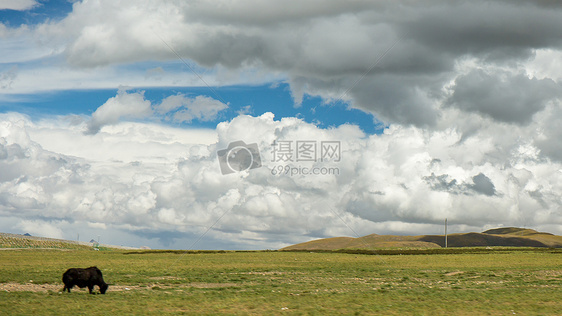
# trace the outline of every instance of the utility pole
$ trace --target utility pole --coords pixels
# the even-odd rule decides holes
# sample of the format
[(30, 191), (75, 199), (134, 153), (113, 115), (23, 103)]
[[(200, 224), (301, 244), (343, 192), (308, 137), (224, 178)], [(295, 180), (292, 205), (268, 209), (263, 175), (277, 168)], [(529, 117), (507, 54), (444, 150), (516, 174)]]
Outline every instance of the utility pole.
[(445, 220), (445, 248), (449, 247), (448, 246), (447, 235), (447, 217)]

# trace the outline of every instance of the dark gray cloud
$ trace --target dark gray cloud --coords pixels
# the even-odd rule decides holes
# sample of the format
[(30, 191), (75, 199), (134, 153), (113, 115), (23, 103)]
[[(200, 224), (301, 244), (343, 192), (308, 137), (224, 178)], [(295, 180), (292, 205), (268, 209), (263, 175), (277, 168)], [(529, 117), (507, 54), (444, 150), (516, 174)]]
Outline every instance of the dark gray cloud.
[(527, 123), (531, 121), (534, 114), (544, 109), (547, 103), (558, 98), (562, 95), (562, 86), (550, 79), (543, 79), (529, 78), (523, 74), (512, 75), (508, 73), (488, 73), (480, 68), (460, 77), (455, 80), (454, 92), (447, 103), (469, 112), (477, 112), (489, 116), (498, 121), (514, 123)]
[(424, 179), (430, 186), (434, 190), (441, 191), (454, 192), (458, 191), (459, 186), (456, 179), (449, 179), (449, 176), (445, 174), (440, 175), (436, 175), (432, 173), (432, 175), (424, 177)]
[(375, 111), (382, 120), (389, 122), (395, 122), (405, 124), (412, 124), (418, 126), (433, 126), (438, 118), (439, 112), (435, 105), (427, 94), (426, 84), (420, 84), (421, 78), (412, 76), (401, 75), (397, 76), (391, 75), (386, 76), (378, 76), (361, 82), (355, 87), (350, 92), (359, 107), (365, 110)]
[[(329, 95), (334, 99), (345, 99), (352, 98), (355, 106), (366, 111), (376, 112), (378, 119), (388, 122), (408, 124), (419, 126), (433, 126), (438, 119), (439, 111), (428, 95), (426, 89), (419, 86), (420, 77), (412, 76), (388, 74), (369, 77), (357, 82), (341, 80), (323, 80), (314, 78), (300, 77), (291, 79), (291, 86), (294, 95), (297, 95), (297, 99), (302, 98), (299, 93), (305, 93), (316, 95)], [(341, 88), (349, 85), (347, 91)]]
[(482, 173), (471, 177), (472, 183), (460, 183), (455, 179), (451, 179), (450, 175), (444, 174), (440, 175), (436, 175), (432, 173), (432, 175), (423, 178), (430, 186), (434, 190), (448, 192), (454, 194), (458, 194), (473, 195), (474, 193), (492, 196), (496, 194), (496, 190), (492, 180)]
[[(177, 59), (170, 46), (184, 58), (206, 67), (222, 66), (232, 71), (251, 68), (285, 75), (290, 83), (298, 106), (303, 94), (314, 94), (332, 100), (341, 96), (352, 106), (374, 114), (387, 123), (409, 124), (426, 127), (435, 126), (439, 119), (440, 105), (447, 100), (461, 110), (485, 115), (499, 121), (521, 124), (528, 123), (532, 115), (544, 108), (544, 103), (553, 98), (553, 82), (524, 78), (525, 73), (507, 78), (490, 70), (504, 67), (514, 74), (521, 71), (521, 64), (533, 58), (537, 49), (560, 49), (562, 45), (562, 7), (546, 1), (430, 1), (321, 1), (317, 0), (284, 2), (241, 0), (216, 3), (202, 2), (158, 3), (135, 1), (139, 15), (122, 15), (119, 9), (105, 2), (80, 4), (68, 18), (43, 30), (55, 34), (68, 29), (75, 30), (67, 35), (71, 39), (65, 50), (68, 62), (75, 67), (95, 67), (135, 61)], [(456, 79), (455, 95), (450, 100), (442, 89)], [(459, 65), (468, 60), (472, 62), (471, 69), (459, 71)], [(486, 74), (479, 72), (476, 68), (485, 68)]]
[(435, 51), (448, 52), (455, 57), (466, 55), (477, 56), (494, 56), (499, 59), (504, 53), (506, 58), (511, 59), (517, 55), (526, 58), (529, 54), (529, 50), (548, 47), (559, 47), (562, 42), (562, 35), (558, 31), (562, 26), (559, 9), (540, 7), (519, 2), (468, 1), (456, 2), (450, 2), (430, 5), (426, 3), (417, 2), (417, 11), (411, 14), (411, 20), (398, 25), (421, 45), (432, 47)]
[(468, 187), (472, 189), (472, 190), (478, 193), (483, 194), (489, 196), (495, 195), (496, 192), (495, 187), (491, 180), (487, 176), (482, 173), (479, 173), (479, 174), (473, 177), (472, 178), (473, 184)]

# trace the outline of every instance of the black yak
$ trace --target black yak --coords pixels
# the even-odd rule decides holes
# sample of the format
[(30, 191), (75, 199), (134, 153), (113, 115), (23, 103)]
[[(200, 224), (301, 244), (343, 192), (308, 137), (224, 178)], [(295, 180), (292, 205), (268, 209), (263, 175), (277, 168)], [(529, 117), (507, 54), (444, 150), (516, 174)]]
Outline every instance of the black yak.
[(66, 289), (70, 294), (70, 289), (76, 285), (80, 288), (88, 287), (89, 293), (93, 295), (92, 291), (95, 285), (99, 287), (101, 295), (106, 293), (108, 286), (103, 279), (102, 272), (95, 266), (84, 269), (80, 268), (71, 268), (66, 271), (63, 275), (62, 280), (64, 284), (63, 293)]

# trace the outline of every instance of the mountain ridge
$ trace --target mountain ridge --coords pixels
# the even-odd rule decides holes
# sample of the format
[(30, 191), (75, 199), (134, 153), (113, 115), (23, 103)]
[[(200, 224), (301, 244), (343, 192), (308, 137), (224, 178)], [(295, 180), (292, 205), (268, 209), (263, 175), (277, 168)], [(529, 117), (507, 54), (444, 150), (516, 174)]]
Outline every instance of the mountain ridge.
[[(496, 246), (511, 247), (535, 247), (562, 248), (562, 236), (558, 236), (550, 233), (540, 232), (532, 229), (512, 227), (503, 227), (487, 230), (481, 233), (472, 232), (468, 233), (460, 233), (448, 234), (447, 239), (447, 247), (492, 247)], [(282, 248), (281, 250), (328, 250), (351, 249), (390, 248), (439, 248), (445, 246), (445, 235), (429, 235), (407, 236), (370, 234), (365, 236), (356, 238), (350, 237), (334, 237), (314, 240)]]

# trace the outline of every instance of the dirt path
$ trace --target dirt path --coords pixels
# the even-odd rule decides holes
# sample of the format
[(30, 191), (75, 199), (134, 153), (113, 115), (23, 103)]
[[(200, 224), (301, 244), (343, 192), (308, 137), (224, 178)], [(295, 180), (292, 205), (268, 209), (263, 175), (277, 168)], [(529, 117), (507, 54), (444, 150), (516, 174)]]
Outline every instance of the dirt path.
[[(194, 282), (183, 285), (175, 286), (156, 284), (145, 286), (110, 285), (108, 289), (107, 293), (111, 292), (147, 289), (152, 289), (154, 286), (162, 289), (183, 288), (189, 287), (200, 288), (210, 288), (233, 287), (239, 286), (237, 284), (231, 283), (210, 283)], [(29, 283), (23, 284), (11, 282), (7, 283), (0, 283), (0, 291), (13, 292), (42, 292), (46, 293), (50, 291), (55, 292), (62, 291), (63, 285), (61, 284), (37, 284)], [(87, 292), (88, 288), (80, 289), (75, 287), (71, 290), (74, 292)], [(99, 291), (96, 286), (93, 291), (97, 292)]]
[[(0, 291), (13, 292), (46, 292), (50, 291), (55, 292), (62, 291), (64, 285), (60, 284), (38, 284), (28, 283), (24, 284), (9, 282), (11, 283), (0, 283)], [(137, 286), (125, 286), (113, 285), (109, 287), (108, 292), (114, 291), (135, 290), (141, 288)], [(87, 288), (81, 289), (75, 287), (71, 290), (80, 292), (81, 291), (86, 292), (89, 290)], [(94, 290), (96, 293), (99, 289), (95, 286)]]

